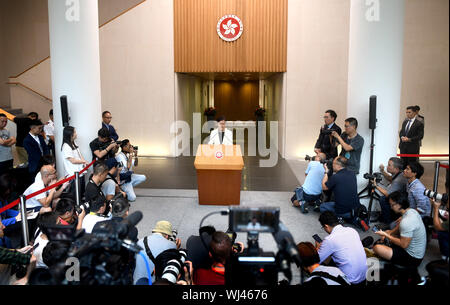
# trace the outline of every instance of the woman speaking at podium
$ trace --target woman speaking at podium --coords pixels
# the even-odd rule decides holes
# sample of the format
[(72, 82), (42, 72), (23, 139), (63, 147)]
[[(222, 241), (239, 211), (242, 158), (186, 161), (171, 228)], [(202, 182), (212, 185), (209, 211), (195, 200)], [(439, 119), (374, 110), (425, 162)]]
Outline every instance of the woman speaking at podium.
[(208, 144), (217, 145), (223, 144), (226, 145), (233, 145), (233, 132), (225, 128), (226, 122), (226, 120), (224, 116), (220, 116), (217, 120), (218, 124), (218, 128), (215, 129), (211, 131), (209, 142)]

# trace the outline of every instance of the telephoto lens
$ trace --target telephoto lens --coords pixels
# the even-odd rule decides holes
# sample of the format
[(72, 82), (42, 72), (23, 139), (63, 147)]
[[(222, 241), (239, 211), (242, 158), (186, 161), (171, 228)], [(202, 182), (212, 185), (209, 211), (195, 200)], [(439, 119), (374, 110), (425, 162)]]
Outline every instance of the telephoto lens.
[(172, 232), (172, 236), (170, 237), (169, 238), (170, 241), (175, 242), (176, 242), (177, 235), (178, 233), (176, 229), (173, 229)]
[(438, 193), (428, 189), (425, 189), (424, 191), (424, 195), (430, 198), (442, 203), (443, 205), (447, 204), (448, 200), (448, 195), (447, 193), (441, 194)]

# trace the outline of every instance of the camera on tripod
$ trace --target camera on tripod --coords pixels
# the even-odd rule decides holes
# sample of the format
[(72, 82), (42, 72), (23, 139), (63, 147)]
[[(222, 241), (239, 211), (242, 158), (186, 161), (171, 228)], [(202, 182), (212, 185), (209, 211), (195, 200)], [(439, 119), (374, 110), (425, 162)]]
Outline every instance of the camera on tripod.
[(366, 172), (363, 176), (363, 178), (370, 180), (374, 180), (378, 183), (382, 181), (382, 177), (383, 177), (381, 173), (376, 172), (376, 173), (371, 174), (367, 173)]
[(438, 193), (428, 189), (425, 189), (424, 191), (424, 195), (431, 199), (433, 199), (436, 201), (441, 202), (442, 205), (446, 205), (448, 202), (448, 195), (447, 193), (441, 194)]

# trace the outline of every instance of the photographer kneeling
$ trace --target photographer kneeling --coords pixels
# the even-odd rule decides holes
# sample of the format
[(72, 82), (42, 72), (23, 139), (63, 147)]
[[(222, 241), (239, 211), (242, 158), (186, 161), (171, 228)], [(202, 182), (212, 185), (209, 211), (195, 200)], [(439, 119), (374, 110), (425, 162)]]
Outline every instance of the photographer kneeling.
[(381, 209), (381, 214), (380, 221), (386, 224), (390, 224), (398, 218), (393, 212), (390, 207), (387, 197), (394, 192), (398, 191), (401, 192), (405, 192), (408, 183), (407, 179), (403, 176), (403, 161), (399, 158), (393, 157), (389, 159), (387, 169), (387, 174), (384, 170), (384, 166), (382, 163), (380, 166), (380, 170), (383, 175), (389, 182), (389, 184), (386, 189), (377, 184), (375, 178), (372, 182), (374, 186), (382, 195), (379, 200), (380, 205)]
[[(357, 181), (354, 173), (346, 169), (347, 165), (347, 159), (341, 156), (337, 156), (333, 161), (333, 170), (334, 174), (328, 179), (328, 175), (324, 175), (322, 182), (322, 186), (323, 190), (331, 190), (334, 194), (335, 202), (325, 202), (320, 205), (320, 212), (330, 211), (334, 213), (339, 217), (341, 217), (347, 221), (353, 223), (354, 217), (354, 212), (360, 204), (357, 189)], [(327, 165), (324, 165), (326, 171), (328, 171)]]
[(89, 201), (90, 207), (90, 213), (84, 217), (82, 223), (82, 227), (86, 233), (91, 233), (96, 223), (103, 221), (110, 220), (112, 216), (108, 214), (107, 216), (104, 215), (107, 209), (107, 203), (103, 196), (97, 196), (97, 197)]
[(135, 174), (132, 170), (134, 165), (134, 159), (137, 155), (137, 151), (133, 147), (128, 139), (126, 139), (121, 142), (121, 151), (116, 157), (117, 162), (121, 164), (120, 180), (125, 182), (122, 186), (122, 188), (125, 192), (129, 201), (132, 202), (136, 200), (136, 196), (134, 191), (134, 187), (146, 180), (146, 175)]
[(405, 266), (412, 266), (417, 267), (420, 265), (425, 254), (427, 239), (426, 231), (421, 217), (415, 209), (410, 208), (407, 193), (393, 192), (388, 198), (391, 208), (394, 212), (401, 215), (401, 220), (393, 230), (382, 231), (381, 229), (375, 233), (380, 236), (382, 242), (388, 239), (391, 245), (375, 244), (373, 250), (377, 256), (398, 265)]
[(306, 206), (307, 202), (315, 202), (315, 211), (320, 205), (316, 202), (320, 199), (322, 192), (322, 181), (325, 174), (325, 170), (322, 164), (325, 160), (326, 157), (324, 153), (318, 153), (309, 163), (307, 168), (305, 172), (306, 179), (301, 187), (296, 188), (295, 194), (291, 199), (293, 206), (301, 208), (302, 213), (308, 213), (308, 210)]

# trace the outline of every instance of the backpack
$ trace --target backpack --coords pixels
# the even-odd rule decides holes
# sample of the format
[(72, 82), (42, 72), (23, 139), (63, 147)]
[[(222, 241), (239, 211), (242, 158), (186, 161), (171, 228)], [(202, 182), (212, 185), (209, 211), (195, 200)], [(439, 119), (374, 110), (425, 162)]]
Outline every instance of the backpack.
[(361, 228), (364, 231), (366, 231), (370, 228), (368, 227), (369, 221), (369, 216), (367, 208), (364, 205), (360, 204), (353, 210), (353, 212), (354, 224)]

